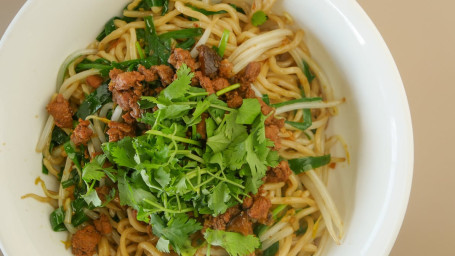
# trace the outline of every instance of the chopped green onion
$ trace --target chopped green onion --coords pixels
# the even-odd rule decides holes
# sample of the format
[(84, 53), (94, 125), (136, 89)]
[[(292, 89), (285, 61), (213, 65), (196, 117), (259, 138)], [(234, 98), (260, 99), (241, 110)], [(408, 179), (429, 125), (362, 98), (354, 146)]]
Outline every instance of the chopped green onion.
[(231, 85), (221, 90), (220, 90), (217, 92), (216, 93), (217, 96), (220, 96), (230, 91), (240, 88), (240, 83), (236, 83), (236, 84)]
[(60, 207), (53, 211), (50, 215), (50, 220), (51, 226), (53, 230), (54, 231), (58, 232), (67, 230), (64, 224), (65, 212), (63, 211), (63, 207)]
[(322, 101), (322, 98), (318, 97), (313, 97), (315, 98), (303, 98), (291, 100), (275, 104), (272, 104), (273, 107), (277, 108), (288, 105), (294, 104), (296, 103), (307, 102)]
[(226, 49), (227, 43), (229, 38), (230, 32), (229, 30), (225, 29), (223, 32), (222, 36), (219, 43), (217, 50), (218, 54), (222, 57), (224, 56), (224, 53)]
[(140, 43), (136, 41), (136, 48), (139, 55), (140, 59), (144, 59), (145, 57), (145, 55), (143, 51), (141, 45), (140, 47)]
[(305, 75), (306, 76), (309, 83), (310, 83), (314, 80), (315, 76), (314, 73), (313, 75), (308, 64), (305, 60), (302, 60), (303, 66), (303, 71)]
[(254, 13), (251, 18), (251, 22), (253, 26), (258, 26), (264, 24), (267, 20), (268, 18), (266, 14), (261, 10), (259, 10)]
[(265, 250), (262, 254), (262, 256), (275, 256), (277, 253), (279, 249), (279, 241), (275, 243)]
[(313, 157), (306, 157), (295, 159), (288, 160), (289, 165), (291, 169), (295, 174), (299, 174), (304, 172), (310, 170), (329, 164), (331, 159), (331, 155), (330, 154), (326, 155)]

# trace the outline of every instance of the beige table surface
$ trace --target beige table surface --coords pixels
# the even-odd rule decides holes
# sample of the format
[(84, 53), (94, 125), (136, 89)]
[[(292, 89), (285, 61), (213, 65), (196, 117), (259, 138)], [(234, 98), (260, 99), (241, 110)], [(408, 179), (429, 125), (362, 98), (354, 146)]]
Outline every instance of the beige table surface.
[[(404, 82), (412, 113), (415, 141), (415, 167), (413, 185), (409, 206), (399, 237), (390, 255), (395, 256), (450, 256), (455, 255), (455, 191), (455, 171), (451, 162), (454, 157), (455, 134), (452, 130), (455, 124), (454, 110), (455, 106), (455, 13), (455, 0), (357, 0), (370, 16), (382, 34), (390, 49), (400, 70)], [(0, 35), (2, 35), (8, 24), (25, 0), (0, 0)]]

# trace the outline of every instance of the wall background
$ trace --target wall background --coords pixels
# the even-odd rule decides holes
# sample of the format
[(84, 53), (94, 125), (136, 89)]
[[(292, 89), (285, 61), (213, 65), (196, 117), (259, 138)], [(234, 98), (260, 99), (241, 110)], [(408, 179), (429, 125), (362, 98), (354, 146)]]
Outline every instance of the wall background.
[[(435, 0), (431, 1), (419, 0), (358, 0), (380, 31), (389, 47), (401, 73), (410, 104), (413, 121), (415, 141), (415, 164), (413, 186), (408, 210), (398, 239), (390, 255), (394, 256), (409, 255), (420, 256), (429, 255), (446, 256), (455, 255), (455, 202), (452, 195), (455, 195), (455, 172), (450, 161), (454, 154), (455, 134), (452, 130), (455, 124), (455, 98), (455, 36), (455, 0)], [(0, 36), (2, 34), (25, 0), (0, 0)]]
[(374, 22), (386, 41), (394, 57), (400, 71), (407, 93), (413, 121), (415, 146), (415, 161), (413, 187), (407, 213), (399, 236), (391, 255), (395, 256), (406, 255), (431, 255), (444, 256), (455, 255), (455, 244), (453, 240), (455, 236), (455, 202), (453, 196), (455, 192), (455, 172), (450, 160), (453, 156), (454, 150), (455, 136), (452, 131), (455, 123), (455, 117), (453, 113), (455, 102), (452, 97), (455, 93), (455, 35), (454, 31), (455, 19), (455, 0), (436, 0), (432, 1), (418, 0), (358, 0)]

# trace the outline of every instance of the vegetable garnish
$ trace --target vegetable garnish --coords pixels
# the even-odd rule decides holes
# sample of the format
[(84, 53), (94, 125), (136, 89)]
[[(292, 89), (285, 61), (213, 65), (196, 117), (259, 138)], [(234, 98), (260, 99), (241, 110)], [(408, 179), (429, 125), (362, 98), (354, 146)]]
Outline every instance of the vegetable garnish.
[(306, 157), (295, 159), (288, 160), (289, 165), (292, 171), (296, 174), (297, 174), (320, 167), (326, 165), (330, 163), (331, 157), (329, 153), (328, 155), (313, 157)]
[(229, 38), (230, 32), (229, 30), (225, 29), (223, 32), (222, 36), (219, 43), (218, 47), (216, 47), (216, 50), (221, 57), (223, 57), (227, 44)]
[(64, 222), (64, 214), (63, 207), (60, 207), (53, 211), (50, 215), (50, 220), (51, 226), (54, 231), (65, 231), (67, 230), (63, 222)]
[(311, 83), (316, 77), (311, 71), (309, 66), (308, 63), (304, 60), (302, 60), (303, 66), (303, 71), (305, 75), (306, 76), (309, 83)]
[(267, 16), (263, 11), (259, 10), (260, 11), (257, 11), (252, 15), (251, 20), (252, 25), (257, 26), (259, 26), (263, 24), (267, 21), (268, 17)]
[(78, 118), (84, 119), (88, 116), (91, 115), (97, 111), (105, 104), (112, 101), (112, 94), (108, 89), (108, 84), (103, 84), (94, 91), (94, 92), (87, 96), (80, 106), (76, 114)]
[(215, 230), (207, 229), (204, 235), (204, 237), (209, 244), (215, 246), (220, 246), (224, 248), (231, 256), (242, 256), (251, 254), (260, 246), (260, 242), (258, 238), (252, 235), (244, 236), (241, 234), (234, 232), (228, 232), (220, 230)]
[[(208, 96), (203, 89), (190, 86), (194, 73), (184, 63), (177, 71), (177, 78), (155, 97), (149, 96), (141, 98), (143, 102), (149, 102), (156, 105), (156, 111), (146, 113), (140, 121), (151, 126), (144, 135), (133, 138), (127, 137), (119, 141), (102, 144), (103, 153), (85, 165), (82, 171), (82, 179), (86, 185), (86, 193), (82, 195), (87, 204), (97, 207), (103, 204), (92, 186), (107, 176), (112, 182), (118, 182), (118, 191), (121, 204), (130, 206), (136, 210), (138, 219), (152, 224), (153, 232), (160, 237), (158, 249), (167, 252), (170, 245), (179, 253), (183, 254), (194, 250), (190, 242), (190, 235), (202, 228), (196, 220), (188, 217), (185, 213), (192, 212), (194, 216), (209, 214), (215, 216), (225, 213), (227, 209), (242, 202), (249, 193), (256, 194), (268, 167), (278, 165), (278, 152), (270, 150), (274, 143), (266, 138), (264, 121), (267, 117), (262, 114), (259, 99), (244, 99), (242, 107), (235, 109), (228, 108), (225, 103), (213, 95)], [(244, 237), (242, 234), (218, 231), (206, 231), (207, 243), (222, 246), (232, 255), (242, 255), (253, 252), (259, 245), (259, 240), (252, 236)], [(202, 113), (207, 113), (206, 122), (206, 142), (200, 139), (200, 134), (195, 134), (189, 139), (186, 134), (203, 121)], [(80, 166), (79, 159), (71, 144), (67, 143), (65, 147), (70, 158)], [(245, 239), (252, 242), (237, 246), (239, 241)], [(107, 160), (115, 166), (109, 167), (102, 167)], [(232, 90), (240, 85), (233, 85)]]
[[(303, 109), (303, 122), (295, 122), (286, 120), (285, 123), (291, 125), (291, 126), (300, 130), (304, 131), (309, 128), (312, 124), (311, 110), (309, 109)], [(276, 108), (277, 108), (281, 107), (298, 103), (309, 102), (318, 102), (322, 101), (322, 98), (318, 97), (311, 98), (303, 98), (297, 99), (284, 102), (272, 105)]]

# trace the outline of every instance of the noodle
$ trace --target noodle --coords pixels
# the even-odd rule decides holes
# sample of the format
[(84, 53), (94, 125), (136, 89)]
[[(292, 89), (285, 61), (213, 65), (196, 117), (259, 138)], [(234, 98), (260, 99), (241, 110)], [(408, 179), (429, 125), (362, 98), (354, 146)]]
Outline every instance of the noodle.
[[(252, 5), (240, 0), (224, 0), (214, 5), (208, 1), (186, 0), (170, 0), (167, 12), (162, 14), (163, 6), (145, 9), (142, 0), (134, 0), (123, 11), (124, 17), (112, 19), (113, 30), (84, 50), (77, 50), (66, 59), (59, 70), (57, 85), (58, 91), (76, 110), (86, 98), (86, 95), (98, 90), (90, 84), (89, 79), (94, 76), (105, 76), (103, 68), (80, 70), (79, 65), (85, 61), (105, 61), (119, 63), (144, 58), (144, 36), (147, 17), (153, 16), (156, 37), (165, 33), (198, 28), (205, 31), (194, 38), (190, 47), (192, 57), (196, 58), (199, 53), (198, 46), (205, 45), (218, 49), (224, 31), (230, 32), (224, 47), (224, 56), (232, 65), (233, 74), (240, 74), (252, 62), (261, 62), (259, 73), (251, 88), (258, 98), (268, 97), (273, 105), (295, 99), (291, 104), (279, 105), (269, 114), (287, 123), (275, 135), (281, 140), (279, 152), (282, 159), (294, 159), (304, 157), (317, 157), (330, 154), (332, 148), (339, 142), (346, 152), (346, 158), (333, 156), (329, 159), (332, 165), (350, 159), (346, 143), (340, 135), (334, 135), (327, 138), (326, 129), (331, 117), (337, 114), (337, 106), (346, 101), (335, 99), (327, 77), (312, 58), (304, 41), (304, 31), (291, 28), (294, 19), (288, 14), (279, 15), (272, 13), (273, 0), (254, 0)], [(43, 164), (54, 177), (61, 178), (58, 193), (47, 189), (40, 177), (35, 182), (41, 184), (45, 197), (29, 194), (22, 196), (49, 203), (56, 209), (61, 209), (65, 212), (64, 225), (70, 234), (68, 241), (89, 223), (101, 224), (104, 218), (112, 229), (109, 233), (101, 233), (96, 252), (98, 256), (127, 255), (174, 255), (173, 251), (166, 253), (161, 251), (163, 241), (152, 232), (152, 226), (138, 220), (140, 213), (137, 209), (124, 206), (117, 190), (111, 195), (94, 189), (90, 191), (98, 196), (102, 194), (106, 203), (98, 207), (85, 206), (79, 213), (74, 211), (76, 200), (73, 195), (78, 184), (85, 182), (81, 169), (62, 145), (53, 146), (56, 119), (49, 115), (35, 150), (43, 153)], [(257, 250), (261, 252), (278, 245), (277, 255), (321, 255), (330, 238), (339, 244), (343, 236), (343, 221), (326, 187), (331, 165), (325, 165), (297, 174), (291, 173), (286, 181), (266, 182), (257, 193), (270, 201), (273, 216), (264, 230), (256, 235), (263, 246)], [(90, 122), (87, 126), (92, 135), (84, 151), (78, 157), (91, 159), (102, 153), (107, 142), (106, 131), (112, 122), (126, 122), (128, 117), (119, 103), (109, 101), (102, 104), (92, 113), (82, 118)], [(207, 243), (199, 243), (194, 255), (227, 255), (226, 251), (218, 246), (207, 247)], [(191, 150), (181, 150), (174, 141), (168, 150), (174, 153), (173, 157), (185, 151), (185, 156), (201, 163), (207, 161)], [(268, 21), (260, 27), (253, 26), (250, 21), (255, 11), (263, 11), (268, 17)], [(190, 173), (196, 177), (206, 174), (212, 175), (211, 180), (218, 176), (197, 167)], [(98, 181), (101, 187), (118, 182), (108, 175)], [(294, 123), (303, 123), (309, 118), (311, 122), (304, 130)], [(179, 38), (170, 40), (172, 47), (185, 42)], [(111, 166), (103, 162), (97, 171), (104, 175), (103, 170)], [(80, 214), (92, 220), (78, 223)], [(73, 129), (61, 129), (67, 137)], [(155, 188), (150, 179), (143, 185)], [(180, 206), (180, 200), (178, 196), (172, 203)], [(201, 238), (194, 234), (193, 245)], [(135, 150), (143, 150), (140, 145), (135, 145)], [(87, 188), (92, 189), (94, 184), (87, 183)], [(188, 180), (188, 186), (195, 188), (193, 183)], [(306, 101), (304, 97), (320, 99)], [(76, 172), (81, 179), (74, 179)], [(141, 161), (134, 156), (134, 161)]]

